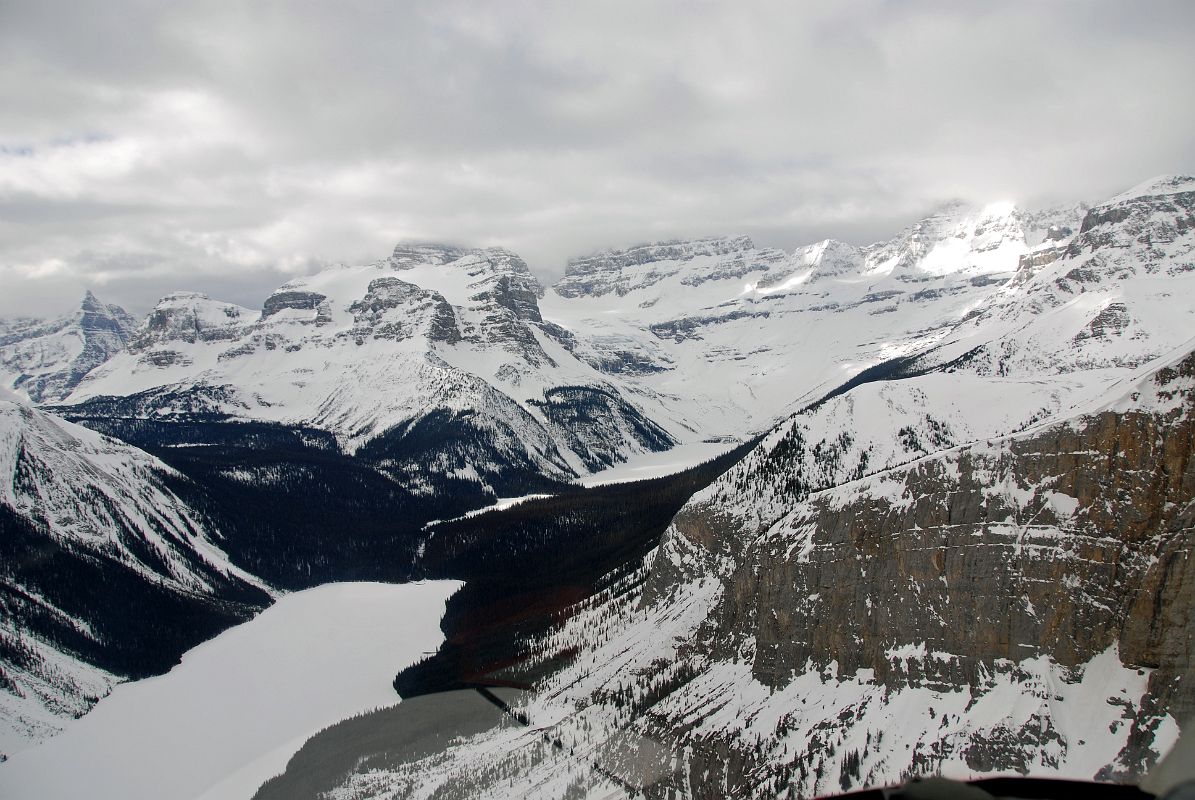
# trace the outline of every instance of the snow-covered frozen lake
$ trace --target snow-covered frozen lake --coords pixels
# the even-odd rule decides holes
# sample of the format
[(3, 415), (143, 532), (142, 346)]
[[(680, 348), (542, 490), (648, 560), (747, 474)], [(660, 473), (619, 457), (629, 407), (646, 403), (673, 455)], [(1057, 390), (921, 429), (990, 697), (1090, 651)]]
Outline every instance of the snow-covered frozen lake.
[(97, 800), (247, 800), (266, 779), (282, 771), (291, 755), (314, 733), (344, 718), (399, 701), (391, 685), (396, 672), (439, 646), (443, 638), (439, 625), (447, 598), (462, 584), (453, 580), (413, 584), (339, 583), (287, 595), (257, 617), (189, 651), (169, 674), (121, 685), (61, 735), (0, 765), (0, 797), (16, 800), (50, 800), (85, 797)]

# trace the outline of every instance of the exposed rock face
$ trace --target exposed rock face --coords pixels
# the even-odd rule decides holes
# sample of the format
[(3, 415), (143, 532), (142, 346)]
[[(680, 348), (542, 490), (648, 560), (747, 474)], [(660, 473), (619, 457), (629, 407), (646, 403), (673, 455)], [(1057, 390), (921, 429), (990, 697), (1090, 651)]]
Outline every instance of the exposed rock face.
[[(976, 445), (896, 471), (857, 490), (840, 489), (816, 496), (799, 513), (733, 557), (744, 562), (730, 581), (724, 629), (756, 636), (755, 674), (774, 684), (811, 657), (820, 662), (837, 661), (841, 673), (869, 667), (885, 678), (893, 667), (883, 654), (895, 633), (941, 652), (964, 653), (962, 661), (1020, 660), (1026, 647), (1074, 667), (1116, 642), (1127, 664), (1169, 670), (1154, 675), (1154, 684), (1170, 697), (1174, 676), (1190, 668), (1189, 637), (1183, 633), (1190, 602), (1168, 610), (1161, 585), (1191, 600), (1185, 553), (1189, 546), (1195, 499), (1195, 432), (1189, 412), (1170, 419), (1149, 414), (1105, 412), (1047, 432), (991, 446)], [(734, 543), (738, 537), (709, 538), (702, 507), (687, 509), (676, 521), (678, 533), (715, 550)], [(1166, 658), (1154, 651), (1162, 640), (1179, 647)], [(790, 611), (783, 623), (760, 612), (783, 608)], [(1195, 357), (1177, 368), (1188, 377), (1195, 375)], [(1177, 713), (1195, 711), (1185, 690)], [(795, 541), (800, 549), (781, 553), (774, 546)]]
[(767, 310), (759, 311), (736, 310), (731, 312), (715, 315), (688, 316), (653, 324), (649, 328), (652, 334), (661, 339), (668, 339), (679, 343), (689, 339), (702, 339), (702, 330), (713, 325), (720, 325), (744, 319), (766, 319), (771, 315)]
[(1103, 339), (1108, 337), (1121, 335), (1130, 325), (1132, 321), (1126, 305), (1122, 303), (1111, 303), (1098, 313), (1084, 330), (1079, 333), (1075, 340), (1081, 341), (1088, 338)]
[[(748, 236), (734, 236), (647, 244), (623, 250), (612, 250), (570, 261), (564, 278), (553, 287), (563, 297), (591, 296), (598, 297), (612, 293), (623, 295), (634, 289), (641, 289), (684, 271), (683, 282), (689, 285), (699, 285), (707, 281), (742, 277), (753, 272), (766, 270), (769, 265), (783, 260), (786, 254), (777, 250), (757, 250)], [(697, 272), (684, 269), (688, 263), (702, 257), (717, 257), (713, 266)]]
[(326, 300), (325, 296), (316, 292), (302, 291), (278, 291), (273, 294), (265, 301), (261, 315), (263, 319), (271, 316), (285, 309), (308, 310), (318, 310), (321, 304)]
[(1031, 274), (1035, 268), (1045, 266), (1052, 263), (1065, 254), (1066, 250), (1065, 246), (1055, 243), (1047, 242), (1020, 257), (1017, 270), (1022, 274)]
[(396, 269), (404, 269), (420, 265), (431, 264), (441, 265), (457, 261), (469, 254), (470, 251), (456, 246), (430, 243), (429, 244), (399, 243), (394, 249), (387, 263)]
[(522, 280), (510, 275), (502, 275), (495, 283), (489, 296), (499, 305), (509, 310), (520, 320), (542, 322), (537, 300), (542, 291), (535, 280)]
[(54, 402), (67, 396), (87, 374), (124, 347), (136, 324), (132, 316), (117, 306), (103, 304), (88, 290), (75, 314), (55, 320), (17, 320), (0, 322), (0, 371), (10, 388), (24, 393), (35, 402)]
[(239, 338), (258, 317), (257, 313), (237, 305), (211, 300), (206, 294), (191, 292), (179, 292), (163, 297), (130, 339), (128, 348), (131, 353), (142, 353), (159, 346), (168, 346), (173, 343), (186, 343), (227, 341)]
[(420, 332), (419, 320), (428, 315), (427, 328), (432, 341), (455, 343), (461, 338), (451, 306), (439, 293), (428, 291), (395, 277), (383, 277), (370, 281), (366, 295), (349, 306), (356, 323), (354, 335), (359, 338), (366, 336), (398, 340), (408, 338)]
[[(1139, 245), (1169, 244), (1195, 227), (1195, 178), (1187, 176), (1174, 176), (1149, 181), (1089, 211), (1083, 220), (1079, 235), (1071, 244), (1071, 254), (1095, 251), (1105, 247), (1120, 248), (1134, 248)], [(1146, 258), (1145, 264), (1147, 271), (1155, 259)]]
[(470, 285), (470, 300), (480, 319), (476, 330), (465, 335), (475, 343), (500, 343), (508, 352), (517, 353), (531, 366), (554, 365), (553, 361), (542, 349), (531, 326), (543, 322), (537, 300), (543, 295), (543, 288), (522, 259), (506, 250), (495, 248), (478, 252), (473, 256), (479, 264), (470, 267), (468, 258), (463, 262), (474, 281)]
[[(749, 662), (754, 679), (780, 692), (797, 676), (816, 670), (843, 684), (863, 670), (888, 691), (920, 687), (939, 693), (969, 691), (975, 703), (995, 686), (1013, 663), (1048, 658), (1072, 684), (1082, 681), (1083, 667), (1113, 650), (1125, 668), (1148, 676), (1143, 693), (1124, 705), (1121, 747), (1104, 766), (1104, 777), (1141, 775), (1167, 743), (1154, 735), (1195, 714), (1192, 619), (1195, 602), (1195, 575), (1190, 556), (1195, 525), (1195, 357), (1194, 353), (1156, 375), (1122, 411), (1110, 410), (992, 444), (977, 444), (812, 496), (791, 515), (763, 531), (742, 530), (714, 504), (692, 504), (675, 520), (675, 566), (658, 565), (646, 601), (658, 602), (678, 583), (693, 579), (693, 564), (724, 570), (722, 602), (698, 634), (694, 646), (718, 660)], [(937, 751), (922, 766), (961, 756), (972, 769), (1033, 770), (1050, 751), (1059, 765), (1083, 749), (1083, 731), (1065, 731), (1061, 713), (1044, 704), (1039, 715), (1008, 731), (1004, 742), (977, 727), (937, 739)], [(1033, 726), (1049, 731), (1048, 741), (1025, 736)], [(695, 797), (715, 796), (696, 782), (688, 788)]]

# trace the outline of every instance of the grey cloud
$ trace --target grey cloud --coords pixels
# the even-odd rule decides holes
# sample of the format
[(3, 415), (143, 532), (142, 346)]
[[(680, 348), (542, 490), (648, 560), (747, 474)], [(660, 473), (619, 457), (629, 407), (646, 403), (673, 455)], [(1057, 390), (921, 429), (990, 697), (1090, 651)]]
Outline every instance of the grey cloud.
[(531, 2), (286, 3), (9, 2), (0, 7), (0, 310), (62, 310), (84, 286), (142, 311), (163, 292), (186, 287), (252, 305), (289, 275), (333, 261), (360, 262), (382, 257), (398, 238), (437, 239), (516, 248), (546, 279), (560, 272), (569, 255), (657, 238), (743, 231), (765, 244), (789, 247), (829, 235), (861, 242), (881, 238), (948, 198), (1010, 198), (1031, 203), (1100, 199), (1152, 175), (1195, 168), (1195, 111), (1187, 99), (1195, 5), (1183, 0), (1130, 4), (1110, 0), (1000, 3), (864, 0), (836, 3), (609, 2), (578, 4)]

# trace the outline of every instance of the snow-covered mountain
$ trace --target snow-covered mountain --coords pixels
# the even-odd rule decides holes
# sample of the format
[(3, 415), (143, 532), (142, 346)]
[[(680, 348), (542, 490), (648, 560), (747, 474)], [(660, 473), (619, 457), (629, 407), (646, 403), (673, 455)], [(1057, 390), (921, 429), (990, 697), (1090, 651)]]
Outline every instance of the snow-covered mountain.
[(287, 283), (266, 300), (260, 312), (218, 302), (197, 294), (175, 294), (164, 299), (134, 334), (128, 348), (91, 373), (69, 399), (75, 413), (131, 416), (167, 420), (174, 418), (249, 419), (312, 427), (332, 432), (345, 450), (385, 461), (395, 478), (414, 486), (423, 474), (451, 475), (497, 486), (510, 474), (562, 481), (624, 459), (629, 455), (665, 449), (675, 442), (669, 431), (652, 420), (656, 406), (628, 392), (568, 352), (561, 342), (566, 333), (542, 322), (537, 300), (543, 291), (522, 260), (505, 250), (464, 250), (442, 246), (399, 246), (388, 260), (366, 266), (337, 268)]
[(575, 353), (604, 371), (627, 375), (630, 383), (661, 398), (674, 418), (705, 435), (739, 437), (762, 429), (873, 365), (921, 350), (947, 336), (962, 319), (1016, 273), (1021, 258), (1048, 234), (1041, 227), (1078, 226), (1079, 207), (1025, 215), (1009, 203), (972, 208), (956, 204), (900, 233), (891, 240), (862, 248), (830, 239), (789, 253), (757, 247), (746, 237), (670, 243), (608, 252), (572, 262), (566, 275), (541, 301), (544, 317), (576, 333)]
[(0, 320), (0, 385), (24, 395), (35, 402), (55, 402), (70, 394), (86, 374), (123, 349), (137, 321), (119, 306), (102, 304), (89, 290), (85, 295), (78, 309), (70, 315), (51, 320), (28, 318)]
[(399, 245), (388, 259), (371, 265), (336, 268), (281, 286), (257, 312), (186, 292), (165, 297), (131, 338), (128, 348), (91, 373), (67, 400), (72, 418), (258, 420), (330, 431), (346, 451), (385, 463), (390, 474), (414, 488), (418, 473), (474, 480), (495, 491), (536, 480), (565, 481), (677, 443), (747, 437), (866, 368), (937, 341), (1016, 272), (1020, 258), (1050, 234), (1077, 224), (1077, 208), (1027, 215), (1004, 203), (982, 208), (951, 206), (883, 243), (863, 248), (829, 240), (791, 253), (758, 247), (742, 236), (647, 245), (574, 260), (563, 279), (545, 292), (519, 257), (502, 249), (472, 250), (436, 245)]
[[(1195, 180), (1164, 177), (1091, 208), (1072, 226), (1048, 219), (1044, 232), (1008, 234), (1022, 217), (989, 211), (980, 222), (922, 224), (894, 243), (862, 251), (831, 245), (752, 271), (812, 294), (823, 262), (837, 293), (867, 280), (901, 316), (924, 313), (919, 287), (961, 300), (955, 316), (896, 337), (891, 359), (786, 419), (739, 463), (687, 503), (644, 568), (579, 605), (553, 633), (520, 642), (501, 679), (541, 676), (517, 709), (530, 726), (509, 723), (463, 738), (430, 757), (361, 752), (363, 768), (336, 776), (334, 797), (621, 796), (640, 788), (665, 797), (817, 796), (937, 771), (962, 776), (997, 772), (1124, 780), (1142, 775), (1195, 711), (1190, 560), (1195, 496)], [(586, 265), (593, 309), (653, 294), (667, 303), (670, 268), (656, 268), (650, 282), (596, 281)], [(834, 328), (836, 312), (863, 324), (869, 314), (826, 309), (830, 335), (817, 345), (831, 360), (864, 337)], [(734, 318), (694, 326), (704, 358)], [(936, 252), (960, 248), (955, 239), (969, 243), (956, 271), (932, 268)], [(637, 256), (610, 260), (609, 272), (649, 272)], [(1019, 265), (1011, 274), (988, 256), (1005, 247)], [(757, 281), (725, 313), (754, 307)], [(727, 255), (689, 257), (712, 268)]]
[(0, 752), (10, 752), (54, 734), (72, 717), (81, 715), (118, 680), (166, 668), (186, 649), (269, 603), (270, 591), (260, 581), (232, 565), (221, 548), (220, 533), (178, 497), (170, 485), (183, 477), (146, 453), (36, 409), (11, 394), (0, 400), (0, 619)]

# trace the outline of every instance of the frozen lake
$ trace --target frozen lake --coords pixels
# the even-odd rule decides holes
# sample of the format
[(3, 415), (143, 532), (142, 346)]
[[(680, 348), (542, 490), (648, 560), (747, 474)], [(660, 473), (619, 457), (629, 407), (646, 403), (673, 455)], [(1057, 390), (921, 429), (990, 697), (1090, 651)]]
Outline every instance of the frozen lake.
[(283, 771), (287, 761), (312, 734), (347, 717), (399, 701), (391, 685), (396, 672), (437, 648), (443, 639), (439, 624), (447, 598), (462, 584), (453, 580), (412, 584), (338, 583), (287, 595), (257, 617), (187, 652), (179, 665), (164, 675), (121, 685), (61, 735), (0, 765), (0, 796), (17, 800), (52, 800), (85, 797), (97, 800), (246, 800), (267, 779)]

